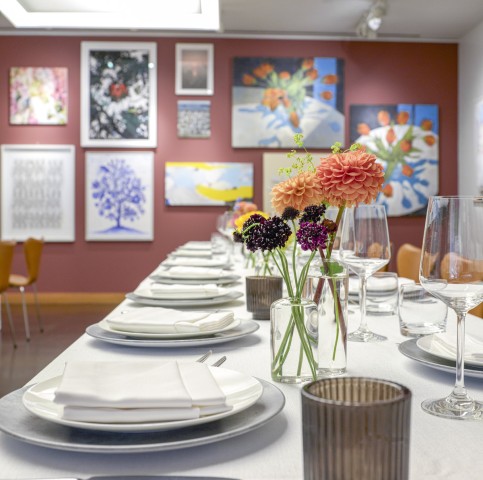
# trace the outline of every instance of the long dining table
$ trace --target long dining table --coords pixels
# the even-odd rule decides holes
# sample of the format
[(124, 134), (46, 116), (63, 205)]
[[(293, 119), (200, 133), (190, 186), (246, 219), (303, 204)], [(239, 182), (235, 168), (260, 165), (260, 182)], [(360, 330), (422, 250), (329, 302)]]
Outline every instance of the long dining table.
[[(157, 475), (169, 477), (226, 477), (241, 480), (303, 479), (303, 456), (301, 402), (301, 385), (275, 384), (285, 397), (285, 407), (269, 421), (254, 430), (213, 443), (165, 451), (122, 453), (86, 453), (34, 445), (0, 432), (0, 479), (65, 478), (88, 478), (92, 476)], [(420, 404), (426, 398), (448, 395), (454, 385), (455, 375), (453, 371), (440, 371), (417, 362), (401, 354), (397, 346), (408, 339), (399, 333), (398, 316), (369, 316), (369, 327), (388, 337), (387, 341), (376, 343), (348, 343), (348, 375), (388, 379), (405, 385), (413, 392), (412, 404), (410, 450), (410, 479), (415, 480), (462, 480), (481, 479), (483, 468), (483, 422), (448, 420), (432, 416), (422, 411)], [(149, 359), (170, 359), (193, 360), (212, 348), (211, 362), (224, 355), (228, 358), (221, 368), (233, 369), (272, 383), (270, 372), (270, 322), (261, 320), (257, 331), (240, 339), (207, 347), (203, 345), (189, 348), (140, 348), (106, 343), (84, 334), (27, 383), (33, 384), (61, 374), (66, 361), (88, 359), (100, 362)], [(483, 376), (466, 377), (466, 384), (472, 397), (483, 400)], [(239, 318), (251, 318), (243, 298), (223, 305), (223, 309), (232, 309)], [(483, 320), (468, 314), (466, 331), (483, 338)], [(357, 307), (351, 306), (349, 330), (357, 327), (358, 317)], [(236, 270), (242, 277), (234, 287), (244, 291), (245, 284), (243, 276), (248, 272), (239, 265)], [(141, 308), (126, 298), (114, 311), (119, 312), (127, 308)], [(449, 312), (448, 329), (455, 330), (455, 316)], [(0, 423), (9, 410), (0, 408)], [(141, 283), (150, 281), (147, 277)]]

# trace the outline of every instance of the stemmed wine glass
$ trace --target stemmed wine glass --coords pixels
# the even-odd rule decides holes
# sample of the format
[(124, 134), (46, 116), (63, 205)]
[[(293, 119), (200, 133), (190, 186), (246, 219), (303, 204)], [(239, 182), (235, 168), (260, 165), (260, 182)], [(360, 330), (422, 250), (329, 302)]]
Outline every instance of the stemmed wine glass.
[(468, 396), (464, 383), (464, 352), (465, 318), (468, 311), (481, 303), (483, 298), (483, 197), (453, 196), (439, 196), (430, 198), (426, 219), (420, 268), (420, 282), (427, 291), (447, 304), (457, 314), (457, 336), (456, 379), (455, 386), (451, 394), (445, 398), (428, 400), (422, 403), (422, 409), (434, 415), (450, 418), (483, 420), (483, 404), (474, 400)]
[(339, 260), (348, 267), (359, 277), (360, 285), (359, 296), (360, 316), (360, 324), (357, 330), (348, 335), (348, 340), (362, 342), (374, 342), (386, 340), (384, 336), (374, 333), (368, 329), (366, 314), (366, 290), (367, 278), (388, 263), (391, 256), (386, 213), (384, 205), (359, 205), (359, 206), (346, 209), (341, 223), (339, 253)]

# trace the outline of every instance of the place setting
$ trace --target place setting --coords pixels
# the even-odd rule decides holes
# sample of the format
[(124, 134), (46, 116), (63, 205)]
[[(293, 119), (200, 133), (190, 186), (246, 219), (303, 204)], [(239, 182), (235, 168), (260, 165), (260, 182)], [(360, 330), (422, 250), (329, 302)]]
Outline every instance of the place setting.
[(161, 264), (162, 266), (169, 267), (177, 266), (200, 267), (212, 267), (231, 268), (231, 263), (229, 257), (226, 255), (217, 255), (212, 257), (204, 258), (200, 258), (200, 256), (177, 256), (169, 255)]
[(66, 363), (62, 374), (15, 391), (0, 400), (0, 430), (22, 441), (55, 449), (99, 453), (129, 453), (170, 450), (211, 443), (242, 434), (262, 425), (280, 412), (284, 406), (285, 398), (278, 388), (268, 382), (237, 371), (202, 362), (211, 352), (196, 361), (169, 360), (71, 361)]
[(92, 337), (105, 342), (121, 345), (141, 347), (156, 347), (173, 348), (187, 346), (200, 346), (228, 342), (244, 337), (258, 330), (259, 324), (253, 320), (236, 318), (233, 312), (227, 310), (209, 311), (184, 311), (159, 307), (144, 307), (125, 310), (110, 315), (96, 324), (87, 327), (86, 333)]
[(171, 267), (159, 267), (148, 277), (158, 283), (163, 283), (170, 284), (174, 283), (192, 285), (199, 285), (213, 283), (217, 285), (226, 285), (237, 282), (242, 277), (222, 268), (199, 267), (191, 266), (175, 266)]

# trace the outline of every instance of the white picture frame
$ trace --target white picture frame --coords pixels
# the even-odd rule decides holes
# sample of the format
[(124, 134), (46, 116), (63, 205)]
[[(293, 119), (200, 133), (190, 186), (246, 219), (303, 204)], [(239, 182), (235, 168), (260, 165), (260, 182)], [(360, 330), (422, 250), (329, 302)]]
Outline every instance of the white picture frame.
[(12, 145), (6, 144), (1, 146), (1, 240), (25, 241), (29, 237), (43, 238), (45, 242), (75, 242), (75, 145)]
[(214, 94), (214, 45), (205, 43), (176, 43), (175, 91), (176, 95), (198, 95), (205, 96)]
[[(86, 218), (85, 237), (87, 241), (152, 241), (154, 234), (154, 153), (147, 151), (128, 152), (124, 151), (94, 151), (86, 153), (85, 162), (85, 206)], [(109, 187), (115, 178), (117, 194), (121, 184), (125, 187), (124, 198), (119, 202), (119, 195), (111, 195)]]
[(155, 42), (81, 42), (81, 146), (90, 147), (155, 148), (157, 144), (157, 50)]

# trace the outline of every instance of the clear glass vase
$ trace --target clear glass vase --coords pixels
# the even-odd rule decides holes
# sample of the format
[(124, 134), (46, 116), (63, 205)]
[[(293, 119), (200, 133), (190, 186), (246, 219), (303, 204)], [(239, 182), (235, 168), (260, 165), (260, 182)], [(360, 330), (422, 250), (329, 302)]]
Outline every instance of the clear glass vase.
[(318, 378), (343, 375), (346, 371), (347, 365), (347, 330), (348, 308), (348, 272), (346, 268), (334, 261), (329, 261), (326, 265), (321, 267), (318, 278), (314, 278), (313, 297), (317, 304), (318, 316), (318, 347), (317, 352)]
[(271, 374), (274, 381), (285, 383), (299, 383), (317, 379), (317, 343), (318, 331), (317, 306), (312, 300), (301, 298), (283, 298), (272, 303), (270, 314), (271, 326)]

